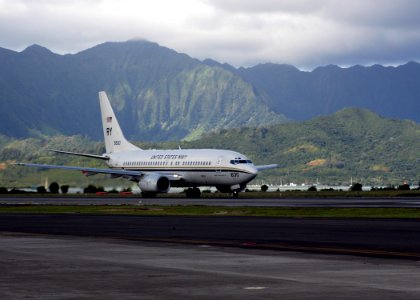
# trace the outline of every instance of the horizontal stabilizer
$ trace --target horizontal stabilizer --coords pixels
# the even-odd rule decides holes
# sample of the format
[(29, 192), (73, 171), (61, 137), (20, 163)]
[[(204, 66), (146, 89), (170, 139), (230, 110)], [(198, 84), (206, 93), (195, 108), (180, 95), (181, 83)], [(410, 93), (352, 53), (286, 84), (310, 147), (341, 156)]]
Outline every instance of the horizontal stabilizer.
[(79, 156), (87, 157), (92, 158), (105, 160), (109, 160), (110, 158), (108, 156), (98, 155), (82, 153), (73, 152), (58, 150), (50, 149), (50, 151), (56, 152), (56, 153), (72, 155)]

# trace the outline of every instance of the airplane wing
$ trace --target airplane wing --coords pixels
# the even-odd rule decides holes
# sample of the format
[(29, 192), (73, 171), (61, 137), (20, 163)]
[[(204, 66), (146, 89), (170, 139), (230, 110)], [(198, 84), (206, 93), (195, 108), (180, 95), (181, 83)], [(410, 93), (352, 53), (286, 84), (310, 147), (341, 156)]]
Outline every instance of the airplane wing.
[[(81, 171), (84, 175), (89, 176), (100, 174), (109, 174), (113, 178), (123, 177), (127, 179), (136, 180), (140, 180), (140, 178), (148, 173), (156, 173), (161, 174), (158, 172), (151, 172), (135, 171), (119, 169), (109, 169), (111, 168), (106, 169), (94, 168), (73, 166), (51, 165), (44, 164), (22, 163), (14, 163), (13, 165), (32, 167), (36, 167), (42, 169), (61, 169), (66, 170)], [(174, 174), (170, 174), (162, 173), (162, 175), (166, 177), (170, 180), (180, 180), (181, 176)]]
[(269, 169), (277, 168), (278, 166), (278, 164), (271, 164), (269, 165), (265, 165), (255, 166), (258, 171), (261, 171)]

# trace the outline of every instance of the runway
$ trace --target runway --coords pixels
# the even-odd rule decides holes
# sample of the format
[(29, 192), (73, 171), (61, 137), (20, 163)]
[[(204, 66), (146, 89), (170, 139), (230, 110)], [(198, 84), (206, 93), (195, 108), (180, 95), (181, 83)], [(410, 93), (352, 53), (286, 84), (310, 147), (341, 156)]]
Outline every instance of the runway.
[(135, 205), (139, 204), (148, 205), (199, 205), (222, 206), (256, 206), (279, 207), (385, 207), (408, 208), (420, 208), (420, 197), (380, 198), (357, 197), (351, 198), (241, 198), (237, 199), (225, 198), (202, 198), (198, 199), (178, 198), (158, 198), (150, 199), (138, 197), (95, 197), (73, 196), (50, 196), (46, 197), (34, 196), (2, 196), (0, 199), (0, 204), (42, 204), (65, 205)]
[(228, 248), (203, 244), (197, 245), (188, 245), (142, 242), (99, 238), (51, 236), (16, 234), (0, 234), (0, 298), (5, 300), (14, 299), (177, 299), (333, 299), (420, 299), (420, 264), (415, 261), (393, 260), (387, 259), (272, 251), (266, 250)]
[(208, 244), (235, 247), (302, 251), (328, 253), (340, 253), (360, 255), (420, 259), (420, 221), (409, 219), (344, 219), (322, 218), (281, 218), (259, 217), (226, 217), (222, 216), (204, 217), (180, 216), (146, 216), (59, 214), (5, 214), (0, 214), (0, 231), (61, 235), (88, 236), (149, 241), (161, 241), (191, 244)]
[(0, 215), (0, 299), (21, 299), (25, 298), (46, 299), (80, 298), (96, 299), (113, 298), (138, 299), (306, 299), (419, 299), (420, 295), (420, 221), (413, 219), (348, 219), (314, 218), (225, 217), (145, 216), (61, 214), (4, 214)]

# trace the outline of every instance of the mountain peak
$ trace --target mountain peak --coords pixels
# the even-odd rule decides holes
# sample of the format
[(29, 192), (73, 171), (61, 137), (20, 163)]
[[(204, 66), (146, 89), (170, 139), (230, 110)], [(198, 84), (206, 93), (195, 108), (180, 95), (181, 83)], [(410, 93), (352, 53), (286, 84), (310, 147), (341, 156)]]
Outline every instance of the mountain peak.
[(208, 59), (203, 60), (202, 63), (207, 65), (211, 67), (220, 67), (229, 71), (234, 72), (236, 71), (235, 67), (227, 63), (223, 63), (223, 64), (215, 60), (207, 58)]
[(20, 53), (29, 54), (53, 54), (53, 52), (46, 48), (37, 44), (32, 44), (34, 45), (29, 46)]

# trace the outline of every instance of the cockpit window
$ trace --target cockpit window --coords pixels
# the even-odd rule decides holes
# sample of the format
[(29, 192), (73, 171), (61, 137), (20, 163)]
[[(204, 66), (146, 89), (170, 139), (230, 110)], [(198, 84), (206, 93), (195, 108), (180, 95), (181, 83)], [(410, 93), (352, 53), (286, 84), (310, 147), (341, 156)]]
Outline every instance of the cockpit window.
[(239, 164), (252, 164), (252, 161), (251, 160), (235, 159), (233, 160), (231, 160), (230, 163), (234, 165)]

